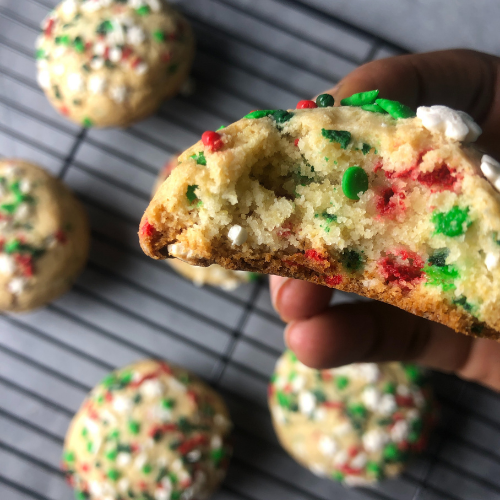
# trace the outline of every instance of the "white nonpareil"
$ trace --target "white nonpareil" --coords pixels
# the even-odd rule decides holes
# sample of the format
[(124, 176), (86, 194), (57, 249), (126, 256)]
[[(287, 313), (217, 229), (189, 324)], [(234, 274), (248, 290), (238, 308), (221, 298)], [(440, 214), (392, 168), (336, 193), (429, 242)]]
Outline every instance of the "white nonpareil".
[(130, 481), (127, 478), (123, 477), (118, 481), (117, 486), (118, 491), (122, 493), (127, 493), (129, 489), (130, 485)]
[(485, 258), (485, 264), (488, 270), (492, 271), (498, 267), (500, 262), (500, 254), (498, 253), (488, 253)]
[(312, 413), (315, 408), (316, 404), (316, 397), (310, 392), (304, 391), (299, 394), (298, 400), (298, 404), (300, 412), (308, 415)]
[(147, 398), (151, 398), (160, 397), (163, 393), (164, 388), (162, 383), (158, 380), (147, 380), (140, 385), (140, 391), (143, 396)]
[(128, 28), (126, 36), (127, 40), (127, 43), (136, 46), (142, 43), (145, 39), (145, 34), (143, 30), (138, 26), (132, 26)]
[(326, 435), (322, 435), (318, 442), (318, 447), (322, 454), (329, 457), (333, 457), (336, 452), (338, 448), (337, 444), (331, 437)]
[(112, 407), (114, 411), (120, 414), (126, 413), (130, 413), (132, 411), (133, 407), (133, 403), (131, 399), (127, 397), (121, 396), (115, 396), (115, 397), (112, 402)]
[(393, 441), (397, 443), (406, 440), (409, 432), (409, 428), (408, 424), (406, 420), (398, 420), (393, 426), (391, 430), (391, 437)]
[(94, 94), (102, 94), (106, 86), (106, 79), (103, 77), (98, 75), (94, 75), (89, 78), (88, 83), (88, 87), (91, 93)]
[(228, 237), (232, 242), (233, 245), (241, 245), (246, 242), (246, 241), (248, 237), (248, 232), (242, 227), (238, 225), (233, 225), (230, 229), (228, 233)]
[(365, 433), (362, 438), (364, 448), (369, 452), (375, 452), (380, 451), (383, 447), (388, 441), (389, 437), (386, 432), (382, 430), (377, 428), (378, 429), (373, 429)]
[(481, 161), (481, 171), (490, 182), (494, 186), (496, 190), (500, 192), (500, 163), (489, 155), (483, 155)]
[(397, 405), (395, 399), (395, 397), (391, 394), (384, 394), (381, 398), (378, 408), (379, 413), (385, 416), (390, 416), (397, 409)]
[(83, 91), (85, 87), (84, 82), (84, 80), (81, 74), (77, 73), (73, 73), (67, 76), (67, 86), (70, 91), (74, 93)]
[(481, 128), (474, 121), (468, 114), (461, 111), (454, 110), (445, 106), (436, 105), (429, 107), (422, 106), (417, 109), (417, 117), (421, 119), (423, 126), (428, 130), (435, 133), (443, 133), (448, 139), (464, 142), (474, 142), (482, 132)]
[(43, 70), (38, 72), (37, 76), (37, 80), (39, 85), (42, 89), (47, 89), (49, 88), (51, 84), (50, 75), (48, 71), (47, 70)]
[(377, 388), (372, 386), (368, 386), (363, 390), (362, 397), (362, 402), (368, 409), (375, 412), (380, 402), (381, 394)]
[(126, 96), (127, 90), (125, 86), (116, 86), (110, 89), (110, 95), (112, 99), (119, 104), (124, 102)]
[(8, 291), (14, 295), (18, 295), (22, 293), (26, 287), (28, 281), (26, 278), (22, 277), (15, 277), (7, 284)]
[(14, 258), (10, 255), (3, 253), (1, 254), (0, 255), (0, 274), (3, 275), (9, 276), (13, 275), (16, 269), (16, 263)]
[(116, 461), (117, 466), (121, 468), (125, 467), (129, 465), (131, 461), (131, 454), (129, 453), (121, 452), (117, 454)]
[(368, 459), (366, 453), (362, 452), (360, 452), (351, 460), (350, 464), (353, 468), (357, 469), (361, 469), (365, 467), (366, 464)]
[(65, 0), (61, 5), (62, 12), (67, 16), (71, 16), (77, 13), (77, 2), (74, 0)]

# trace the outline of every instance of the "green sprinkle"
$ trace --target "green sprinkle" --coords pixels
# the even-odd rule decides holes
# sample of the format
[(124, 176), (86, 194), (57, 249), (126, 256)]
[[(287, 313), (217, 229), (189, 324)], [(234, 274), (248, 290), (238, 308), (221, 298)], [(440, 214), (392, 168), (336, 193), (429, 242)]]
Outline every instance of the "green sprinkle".
[(94, 452), (93, 451), (93, 443), (92, 441), (88, 441), (86, 445), (87, 451), (90, 453)]
[(377, 104), (367, 104), (360, 107), (364, 110), (370, 112), (383, 114), (387, 114), (387, 112), (381, 107)]
[(425, 284), (428, 286), (441, 286), (443, 291), (448, 291), (452, 290), (456, 288), (454, 281), (460, 277), (460, 273), (454, 266), (450, 265), (440, 266), (433, 265), (424, 267), (424, 271), (427, 276), (427, 280)]
[(259, 274), (261, 273), (249, 272), (247, 276), (248, 276), (248, 280), (251, 282), (255, 282), (259, 280), (261, 275)]
[(391, 394), (395, 394), (396, 390), (396, 384), (393, 382), (387, 382), (382, 389), (384, 393)]
[(366, 465), (366, 470), (367, 474), (374, 477), (378, 480), (382, 478), (383, 476), (383, 472), (381, 467), (378, 463), (371, 461), (369, 461)]
[(109, 433), (107, 438), (109, 439), (107, 440), (113, 440), (118, 439), (120, 434), (118, 430), (119, 429), (115, 429)]
[(86, 491), (75, 490), (75, 496), (76, 500), (86, 500), (90, 498), (89, 493), (85, 492)]
[(404, 370), (407, 377), (409, 381), (416, 384), (420, 384), (421, 383), (423, 378), (422, 373), (422, 372), (418, 366), (414, 364), (410, 363), (406, 363), (405, 365), (404, 363)]
[(344, 474), (340, 471), (336, 471), (338, 470), (332, 472), (331, 476), (333, 480), (341, 482), (344, 478)]
[(470, 312), (472, 311), (473, 307), (473, 305), (468, 302), (467, 303), (467, 298), (463, 295), (456, 299), (453, 299), (453, 304), (461, 306), (465, 311)]
[(120, 388), (124, 388), (129, 384), (130, 384), (133, 378), (133, 373), (130, 371), (128, 371), (120, 375), (119, 380), (119, 382)]
[(244, 116), (244, 118), (249, 119), (257, 119), (265, 117), (272, 115), (275, 111), (276, 110), (256, 110)]
[(449, 255), (450, 251), (448, 248), (443, 248), (435, 251), (434, 252), (430, 257), (428, 261), (430, 266), (444, 267), (446, 264), (446, 259)]
[(292, 362), (297, 362), (298, 360), (298, 359), (294, 352), (290, 350), (288, 352), (289, 357)]
[(85, 437), (83, 438), (87, 437), (88, 433), (88, 429), (85, 427), (84, 427), (81, 432), (82, 437)]
[(402, 455), (400, 451), (395, 443), (389, 443), (384, 447), (383, 451), (383, 455), (384, 459), (390, 462), (394, 462), (399, 461), (402, 459)]
[(70, 42), (70, 40), (69, 35), (63, 35), (55, 38), (55, 43), (67, 46), (69, 46)]
[(111, 22), (108, 20), (103, 20), (99, 25), (96, 30), (97, 34), (105, 35), (109, 32), (113, 30), (113, 26)]
[(225, 125), (221, 125), (220, 127), (215, 130), (218, 131), (223, 129), (227, 127)]
[(340, 390), (342, 390), (346, 388), (349, 384), (349, 378), (345, 376), (340, 375), (340, 376), (335, 377), (335, 381), (336, 387)]
[(138, 421), (135, 421), (133, 420), (128, 423), (128, 428), (131, 434), (135, 435), (139, 434), (141, 425), (140, 424)]
[(211, 459), (214, 463), (216, 467), (218, 467), (226, 455), (226, 454), (225, 450), (221, 447), (221, 448), (214, 449), (210, 451), (210, 457)]
[(149, 464), (145, 464), (142, 469), (142, 472), (147, 475), (151, 473), (153, 469), (153, 467)]
[(197, 195), (196, 197), (195, 191), (198, 187), (198, 185), (189, 185), (186, 192), (186, 196), (189, 202), (192, 203), (196, 200), (197, 200)]
[(42, 59), (46, 57), (46, 54), (44, 49), (43, 49), (40, 48), (35, 51), (35, 57), (37, 60)]
[(341, 149), (345, 149), (351, 140), (351, 133), (347, 131), (333, 130), (328, 130), (323, 128), (321, 132), (323, 137), (324, 137), (332, 142), (336, 142), (340, 144)]
[(298, 406), (296, 400), (296, 398), (291, 394), (287, 394), (282, 391), (277, 391), (276, 394), (278, 404), (282, 407), (287, 409), (291, 411), (298, 411)]
[(161, 30), (155, 30), (153, 33), (153, 39), (160, 43), (165, 41), (165, 35), (163, 31)]
[(205, 156), (204, 151), (201, 151), (197, 154), (195, 154), (190, 157), (194, 159), (195, 159), (197, 163), (198, 164), (204, 166), (207, 164)]
[(324, 403), (327, 399), (325, 392), (320, 389), (313, 389), (311, 392), (315, 397), (318, 404), (320, 404)]
[(171, 493), (170, 500), (180, 500), (182, 493), (181, 491), (175, 491)]
[(355, 417), (360, 418), (366, 418), (367, 414), (367, 411), (363, 404), (359, 403), (354, 403), (356, 404), (352, 404), (349, 408), (349, 412)]
[(175, 399), (171, 398), (167, 398), (169, 399), (163, 399), (161, 403), (162, 407), (166, 409), (173, 409), (176, 403)]
[(136, 13), (140, 16), (144, 16), (149, 14), (150, 13), (150, 9), (149, 6), (145, 5), (142, 6), (136, 9)]
[(112, 461), (116, 460), (116, 458), (118, 453), (116, 449), (114, 450), (112, 450), (106, 453), (105, 455), (107, 459)]
[(69, 451), (65, 451), (63, 455), (63, 460), (66, 462), (71, 463), (75, 461), (75, 455), (73, 452)]
[(333, 107), (335, 102), (333, 96), (329, 94), (321, 94), (316, 98), (316, 103), (318, 107)]
[(416, 117), (416, 113), (412, 109), (405, 105), (397, 101), (390, 100), (386, 99), (378, 99), (374, 102), (378, 105), (383, 109), (391, 116), (396, 119)]
[(76, 36), (73, 42), (73, 46), (74, 46), (76, 51), (80, 53), (83, 53), (85, 50), (85, 45), (82, 38), (80, 36)]
[(9, 214), (13, 214), (17, 208), (19, 204), (15, 203), (4, 203), (0, 205), (0, 210), (1, 210)]
[(436, 225), (435, 234), (444, 234), (445, 236), (454, 237), (464, 234), (472, 223), (469, 217), (469, 207), (463, 208), (463, 209), (455, 205), (449, 212), (443, 213), (434, 212), (431, 221)]
[(359, 166), (352, 166), (347, 169), (344, 173), (342, 179), (342, 188), (344, 195), (348, 198), (352, 200), (358, 201), (359, 199), (358, 193), (363, 193), (367, 191), (369, 186), (368, 177), (367, 173)]
[(19, 251), (21, 247), (21, 242), (15, 239), (5, 243), (3, 250), (8, 254), (10, 254), (15, 253)]
[(118, 480), (120, 476), (120, 472), (118, 470), (114, 469), (110, 469), (107, 473), (107, 477), (111, 480), (113, 481), (117, 481)]
[(365, 155), (369, 153), (372, 148), (369, 144), (365, 143), (363, 143), (362, 150), (363, 155)]
[(341, 105), (346, 106), (362, 106), (372, 104), (374, 104), (379, 94), (379, 90), (374, 90), (353, 94), (352, 96), (345, 98), (341, 100)]
[(85, 128), (89, 128), (93, 126), (93, 122), (90, 118), (86, 117), (85, 116), (82, 123)]
[(350, 272), (354, 272), (360, 269), (363, 264), (363, 260), (361, 254), (354, 250), (344, 249), (341, 254), (340, 260), (343, 266), (346, 270)]
[(295, 114), (284, 110), (276, 110), (272, 115), (277, 124), (282, 124), (290, 120), (294, 115)]

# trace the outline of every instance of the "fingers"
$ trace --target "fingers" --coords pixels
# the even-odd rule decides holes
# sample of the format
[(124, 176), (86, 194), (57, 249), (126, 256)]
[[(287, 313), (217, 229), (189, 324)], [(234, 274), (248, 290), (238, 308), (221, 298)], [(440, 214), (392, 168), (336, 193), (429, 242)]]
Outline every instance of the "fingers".
[(308, 318), (325, 311), (333, 294), (333, 290), (329, 288), (317, 285), (304, 281), (276, 276), (271, 276), (270, 283), (272, 303), (284, 322)]
[(343, 98), (359, 92), (378, 88), (382, 97), (398, 100), (414, 108), (421, 105), (441, 104), (468, 112), (483, 127), (483, 133), (478, 143), (494, 155), (500, 156), (500, 144), (497, 138), (497, 132), (500, 126), (500, 88), (499, 84), (500, 58), (490, 55), (468, 50), (449, 50), (429, 53), (406, 55), (376, 61), (363, 65), (345, 77), (332, 92), (338, 102)]
[(414, 360), (431, 367), (446, 371), (454, 371), (462, 369), (468, 357), (472, 339), (458, 334), (443, 326), (423, 319), (386, 304), (372, 303), (335, 305), (322, 313), (309, 319), (295, 321), (289, 324), (285, 332), (285, 339), (288, 345), (305, 365), (320, 368), (339, 366), (355, 362), (375, 362), (397, 360)]

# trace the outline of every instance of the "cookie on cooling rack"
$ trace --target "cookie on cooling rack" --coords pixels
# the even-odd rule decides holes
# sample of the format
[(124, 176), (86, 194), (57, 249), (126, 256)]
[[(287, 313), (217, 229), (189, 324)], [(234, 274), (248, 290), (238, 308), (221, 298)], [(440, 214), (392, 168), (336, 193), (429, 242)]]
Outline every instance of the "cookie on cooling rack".
[[(178, 273), (194, 283), (197, 286), (209, 285), (219, 287), (225, 290), (235, 290), (238, 286), (256, 280), (260, 277), (258, 273), (226, 269), (216, 264), (206, 267), (194, 266), (177, 259), (172, 259), (167, 261)], [(160, 173), (153, 188), (152, 195), (156, 192), (163, 182), (168, 178), (172, 171), (178, 164), (178, 156), (176, 155), (166, 164)]]
[(75, 488), (78, 498), (93, 500), (130, 498), (162, 500), (206, 498), (215, 491), (224, 477), (232, 450), (228, 441), (231, 425), (229, 414), (220, 396), (212, 389), (186, 370), (161, 361), (145, 360), (113, 372), (92, 390), (71, 422), (64, 444), (63, 468), (71, 485)]
[(164, 99), (175, 95), (188, 76), (194, 53), (194, 38), (190, 27), (186, 20), (163, 0), (63, 0), (42, 22), (42, 33), (37, 42), (36, 54), (38, 70), (38, 81), (52, 104), (63, 114), (75, 122), (86, 127), (126, 126), (153, 113)]
[(376, 363), (354, 364), (330, 370), (313, 370), (299, 362), (291, 351), (286, 351), (278, 361), (269, 388), (269, 405), (275, 430), (282, 445), (296, 460), (317, 475), (330, 478), (351, 486), (374, 484), (381, 479), (395, 476), (403, 470), (411, 454), (421, 450), (425, 446), (434, 416), (432, 410), (430, 390), (421, 371), (416, 366), (397, 363)]
[(0, 311), (27, 311), (41, 306), (56, 298), (68, 289), (82, 269), (87, 259), (89, 244), (89, 229), (85, 212), (78, 201), (64, 184), (41, 168), (25, 161), (12, 159), (2, 159), (0, 163)]

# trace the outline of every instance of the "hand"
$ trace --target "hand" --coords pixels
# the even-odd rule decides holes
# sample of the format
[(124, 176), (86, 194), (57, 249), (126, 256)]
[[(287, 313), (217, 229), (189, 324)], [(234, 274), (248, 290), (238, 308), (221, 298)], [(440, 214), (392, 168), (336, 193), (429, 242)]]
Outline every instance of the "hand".
[[(288, 324), (285, 331), (285, 341), (303, 363), (314, 368), (334, 367), (354, 362), (374, 362), (396, 360), (412, 360), (443, 371), (454, 372), (460, 376), (500, 390), (500, 343), (484, 339), (476, 339), (459, 334), (444, 326), (410, 314), (392, 306), (376, 302), (366, 302), (328, 307), (333, 290), (303, 281), (273, 276), (271, 280), (271, 291), (274, 307)], [(500, 157), (500, 143), (498, 139), (500, 127), (500, 58), (468, 50), (451, 50), (424, 54), (402, 56), (376, 61), (362, 66), (343, 79), (331, 92), (337, 103), (343, 98), (362, 91), (379, 89), (382, 97), (400, 101), (414, 108), (421, 105), (441, 104), (468, 112), (484, 130), (477, 145), (493, 156)]]

